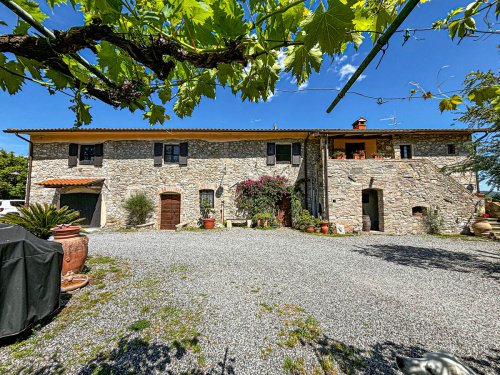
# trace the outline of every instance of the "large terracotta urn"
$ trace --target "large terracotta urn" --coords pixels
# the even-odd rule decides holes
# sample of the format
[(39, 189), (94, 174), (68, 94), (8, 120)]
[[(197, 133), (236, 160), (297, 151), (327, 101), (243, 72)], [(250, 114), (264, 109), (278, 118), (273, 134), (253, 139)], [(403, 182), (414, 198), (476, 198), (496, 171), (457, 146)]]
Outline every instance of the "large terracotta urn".
[(63, 276), (71, 271), (75, 274), (79, 274), (83, 269), (88, 253), (88, 237), (79, 233), (81, 226), (63, 225), (51, 229), (54, 237), (54, 241), (62, 244), (64, 253), (62, 271)]
[(491, 224), (488, 222), (487, 217), (477, 217), (475, 221), (471, 226), (475, 235), (480, 236), (484, 233), (491, 232), (492, 228)]

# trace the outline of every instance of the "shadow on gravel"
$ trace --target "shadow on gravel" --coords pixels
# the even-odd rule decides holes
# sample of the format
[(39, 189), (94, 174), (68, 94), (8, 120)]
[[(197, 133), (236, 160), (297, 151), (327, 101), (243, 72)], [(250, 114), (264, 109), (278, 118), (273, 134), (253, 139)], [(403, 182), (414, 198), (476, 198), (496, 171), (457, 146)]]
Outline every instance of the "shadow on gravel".
[[(435, 248), (409, 246), (387, 245), (371, 245), (364, 247), (357, 247), (354, 251), (364, 255), (381, 258), (386, 261), (402, 265), (427, 269), (434, 268), (467, 273), (476, 273), (484, 277), (500, 280), (500, 262), (494, 257), (489, 257), (477, 254), (464, 253)], [(493, 258), (493, 260), (487, 259)]]
[(152, 373), (171, 374), (176, 374), (183, 373), (195, 375), (208, 374), (223, 374), (230, 375), (234, 374), (234, 358), (228, 358), (228, 348), (226, 351), (223, 360), (219, 361), (215, 369), (202, 369), (198, 365), (181, 372), (175, 367), (168, 366), (174, 361), (179, 361), (183, 359), (189, 350), (176, 341), (170, 346), (157, 343), (150, 343), (140, 338), (134, 338), (132, 339), (123, 339), (117, 343), (117, 347), (110, 352), (104, 352), (100, 353), (93, 359), (88, 362), (78, 373), (78, 375), (103, 374), (148, 374)]

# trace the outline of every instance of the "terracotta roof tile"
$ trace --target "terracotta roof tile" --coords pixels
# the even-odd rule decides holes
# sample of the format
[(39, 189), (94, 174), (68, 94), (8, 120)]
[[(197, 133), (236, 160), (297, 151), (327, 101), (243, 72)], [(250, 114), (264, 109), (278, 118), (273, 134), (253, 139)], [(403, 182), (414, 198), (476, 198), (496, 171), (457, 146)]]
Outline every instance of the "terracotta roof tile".
[(54, 178), (52, 179), (48, 179), (37, 183), (38, 185), (42, 185), (46, 187), (53, 187), (74, 186), (89, 186), (98, 184), (103, 182), (105, 180), (102, 178)]

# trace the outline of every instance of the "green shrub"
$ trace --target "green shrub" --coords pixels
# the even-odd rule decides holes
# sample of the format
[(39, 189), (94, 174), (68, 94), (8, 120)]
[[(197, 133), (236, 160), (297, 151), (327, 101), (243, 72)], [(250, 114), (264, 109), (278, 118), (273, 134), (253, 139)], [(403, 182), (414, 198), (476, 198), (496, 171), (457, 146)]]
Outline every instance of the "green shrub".
[(428, 223), (429, 229), (430, 234), (440, 234), (442, 230), (443, 223), (443, 219), (440, 213), (438, 208), (432, 208), (428, 210), (426, 218)]
[(138, 192), (133, 195), (126, 200), (124, 207), (128, 212), (129, 224), (134, 225), (140, 225), (145, 223), (149, 215), (153, 212), (154, 208), (154, 203), (146, 194), (142, 192)]
[(80, 213), (65, 206), (59, 209), (53, 204), (30, 204), (32, 205), (18, 207), (19, 213), (9, 213), (0, 218), (0, 223), (13, 224), (19, 225), (34, 234), (34, 235), (43, 239), (48, 239), (51, 235), (50, 229), (62, 224), (77, 224), (86, 219), (84, 218), (79, 218), (79, 214)]

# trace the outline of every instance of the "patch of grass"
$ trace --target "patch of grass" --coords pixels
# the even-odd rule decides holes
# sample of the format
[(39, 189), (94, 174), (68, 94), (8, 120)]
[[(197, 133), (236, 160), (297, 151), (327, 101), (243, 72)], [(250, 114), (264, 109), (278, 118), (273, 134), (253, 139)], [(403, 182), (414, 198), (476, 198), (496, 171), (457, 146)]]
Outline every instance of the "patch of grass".
[(292, 357), (286, 356), (283, 362), (283, 369), (286, 373), (291, 374), (303, 374), (305, 375), (307, 373), (305, 367), (305, 362), (304, 358), (300, 357), (299, 357), (295, 359), (290, 358)]
[(114, 230), (114, 232), (123, 233), (136, 232), (139, 230), (135, 228), (118, 228)]
[(270, 345), (268, 345), (261, 348), (261, 358), (266, 359), (273, 351), (272, 346)]
[(356, 236), (353, 234), (348, 233), (344, 234), (329, 234), (331, 233), (326, 234), (313, 232), (312, 233), (306, 232), (301, 232), (307, 235), (311, 235), (323, 237), (347, 237)]
[(91, 267), (93, 266), (105, 264), (116, 264), (118, 260), (109, 256), (89, 256), (86, 261), (86, 264)]
[(143, 319), (135, 322), (128, 326), (128, 329), (134, 331), (141, 331), (151, 326), (151, 323), (147, 320)]

